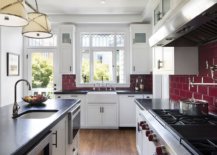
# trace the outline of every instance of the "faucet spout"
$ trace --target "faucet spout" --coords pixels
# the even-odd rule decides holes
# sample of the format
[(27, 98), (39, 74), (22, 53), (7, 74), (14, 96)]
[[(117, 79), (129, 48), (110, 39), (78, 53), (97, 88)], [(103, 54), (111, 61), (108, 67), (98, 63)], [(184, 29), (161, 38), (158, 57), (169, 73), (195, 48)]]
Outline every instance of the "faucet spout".
[(14, 90), (14, 101), (13, 110), (13, 114), (12, 118), (16, 118), (18, 115), (18, 111), (20, 107), (19, 106), (17, 102), (17, 84), (22, 81), (26, 82), (29, 88), (29, 90), (31, 90), (31, 86), (29, 82), (25, 79), (21, 79), (19, 80), (15, 83)]

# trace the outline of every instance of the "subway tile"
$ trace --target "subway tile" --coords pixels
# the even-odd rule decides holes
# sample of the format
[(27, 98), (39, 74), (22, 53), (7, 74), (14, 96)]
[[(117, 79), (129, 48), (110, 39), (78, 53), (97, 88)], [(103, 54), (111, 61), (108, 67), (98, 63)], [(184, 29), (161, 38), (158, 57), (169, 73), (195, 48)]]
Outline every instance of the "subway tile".
[(198, 86), (198, 92), (202, 94), (205, 94), (206, 96), (207, 92), (207, 86)]
[(209, 96), (217, 97), (217, 88), (215, 87), (209, 87)]

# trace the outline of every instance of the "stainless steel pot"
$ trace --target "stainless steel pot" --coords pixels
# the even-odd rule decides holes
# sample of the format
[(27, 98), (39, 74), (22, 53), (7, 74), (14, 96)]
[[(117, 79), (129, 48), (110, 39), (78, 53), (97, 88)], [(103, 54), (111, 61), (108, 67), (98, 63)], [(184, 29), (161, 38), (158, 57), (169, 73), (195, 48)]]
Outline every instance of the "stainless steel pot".
[(180, 100), (180, 113), (185, 114), (183, 115), (199, 116), (204, 115), (208, 115), (208, 102), (204, 100), (190, 99), (186, 99), (184, 100)]

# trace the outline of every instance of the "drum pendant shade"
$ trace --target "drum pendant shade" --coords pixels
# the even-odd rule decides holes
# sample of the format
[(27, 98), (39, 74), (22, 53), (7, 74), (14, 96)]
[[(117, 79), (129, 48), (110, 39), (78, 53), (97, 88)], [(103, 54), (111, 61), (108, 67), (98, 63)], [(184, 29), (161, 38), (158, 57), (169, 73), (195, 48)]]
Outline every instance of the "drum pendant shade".
[(27, 13), (25, 8), (25, 4), (24, 0), (0, 0), (0, 25), (5, 26), (23, 26), (28, 24), (28, 18)]
[(30, 12), (32, 13), (28, 13), (29, 22), (25, 27), (24, 25), (23, 30), (22, 32), (23, 36), (31, 38), (37, 38), (39, 39), (52, 37), (51, 28), (50, 23), (46, 14), (44, 14), (37, 12)]

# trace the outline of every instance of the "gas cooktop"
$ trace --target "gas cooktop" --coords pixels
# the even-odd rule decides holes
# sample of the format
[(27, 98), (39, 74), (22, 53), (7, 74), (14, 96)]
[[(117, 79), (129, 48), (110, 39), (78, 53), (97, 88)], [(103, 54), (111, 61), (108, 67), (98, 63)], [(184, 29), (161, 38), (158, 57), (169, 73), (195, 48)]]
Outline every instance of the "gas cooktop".
[(159, 110), (152, 110), (150, 111), (154, 117), (172, 133), (180, 142), (183, 146), (184, 146), (194, 154), (205, 155), (217, 155), (217, 117), (212, 115), (200, 116), (187, 116), (180, 113), (179, 114), (179, 110), (163, 109)]

